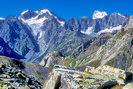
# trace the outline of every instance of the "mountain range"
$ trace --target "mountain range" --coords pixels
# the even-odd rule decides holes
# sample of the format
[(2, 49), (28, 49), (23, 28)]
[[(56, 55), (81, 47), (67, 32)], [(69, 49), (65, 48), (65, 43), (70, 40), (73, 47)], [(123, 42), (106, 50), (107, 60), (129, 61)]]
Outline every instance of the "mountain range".
[[(130, 16), (121, 15), (120, 13), (113, 13), (109, 15), (105, 12), (95, 11), (93, 17), (94, 18), (86, 17), (82, 17), (81, 19), (77, 19), (73, 18), (71, 19), (65, 20), (57, 16), (53, 13), (51, 12), (47, 9), (40, 9), (42, 10), (35, 11), (27, 10), (21, 13), (21, 15), (17, 17), (15, 16), (10, 16), (6, 18), (1, 19), (0, 22), (0, 29), (1, 31), (0, 36), (3, 41), (5, 41), (6, 45), (7, 45), (18, 55), (22, 56), (23, 57), (19, 58), (12, 56), (14, 58), (20, 59), (29, 62), (33, 62), (38, 63), (46, 56), (50, 53), (55, 51), (59, 51), (60, 52), (65, 56), (70, 56), (75, 58), (83, 51), (88, 47), (96, 40), (103, 40), (99, 46), (100, 46), (105, 43), (111, 34), (113, 35), (114, 34), (120, 31), (124, 26), (128, 24)], [(104, 36), (106, 35), (103, 34), (108, 33), (108, 35)], [(102, 39), (101, 35), (104, 35)], [(98, 38), (101, 37), (100, 39)]]

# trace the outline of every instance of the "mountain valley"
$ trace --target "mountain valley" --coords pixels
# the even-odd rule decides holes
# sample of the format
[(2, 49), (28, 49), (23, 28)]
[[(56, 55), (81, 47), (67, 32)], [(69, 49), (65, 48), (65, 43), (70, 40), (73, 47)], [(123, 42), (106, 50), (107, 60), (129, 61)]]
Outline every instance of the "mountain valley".
[(107, 14), (106, 12), (94, 11), (93, 17), (83, 17), (79, 19), (73, 18), (67, 20), (59, 17), (52, 12), (47, 9), (40, 9), (42, 10), (35, 11), (27, 10), (23, 12), (18, 16), (9, 16), (0, 20), (0, 82), (0, 89), (132, 89), (133, 87), (133, 25), (133, 16), (124, 15), (117, 13)]

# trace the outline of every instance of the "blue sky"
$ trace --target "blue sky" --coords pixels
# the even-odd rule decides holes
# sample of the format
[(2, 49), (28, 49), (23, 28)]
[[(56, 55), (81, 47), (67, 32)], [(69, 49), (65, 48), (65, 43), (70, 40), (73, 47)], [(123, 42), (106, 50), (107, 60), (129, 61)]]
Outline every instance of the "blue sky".
[(126, 14), (131, 15), (133, 12), (133, 0), (0, 0), (0, 17), (6, 17), (10, 15), (17, 15), (17, 16), (23, 11), (28, 9), (31, 10), (36, 10), (44, 8), (46, 8), (53, 12), (60, 17), (65, 18), (63, 19), (77, 18), (81, 18), (83, 16), (87, 16), (91, 17), (94, 11), (95, 10), (106, 11), (108, 13), (119, 12), (123, 14)]

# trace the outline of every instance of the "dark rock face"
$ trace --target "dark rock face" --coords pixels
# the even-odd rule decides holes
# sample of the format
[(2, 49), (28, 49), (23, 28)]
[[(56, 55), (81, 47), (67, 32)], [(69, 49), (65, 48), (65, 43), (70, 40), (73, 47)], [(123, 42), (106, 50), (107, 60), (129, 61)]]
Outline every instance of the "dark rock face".
[[(27, 25), (23, 24), (20, 20), (17, 19), (17, 17), (8, 17), (5, 21), (1, 21), (0, 26), (1, 24), (1, 31), (0, 35), (1, 39), (3, 39), (8, 46), (15, 52), (20, 55), (24, 58), (27, 58), (27, 59), (32, 58), (33, 54), (33, 53), (38, 52), (39, 52), (39, 48), (38, 45), (33, 36), (31, 33), (30, 29)], [(31, 55), (31, 57), (28, 56), (28, 58), (27, 55)], [(12, 57), (11, 54), (10, 56)]]
[(20, 59), (24, 59), (24, 57), (15, 52), (14, 51), (14, 50), (10, 48), (8, 44), (6, 43), (5, 42), (1, 37), (0, 40), (0, 55), (1, 55), (14, 58)]

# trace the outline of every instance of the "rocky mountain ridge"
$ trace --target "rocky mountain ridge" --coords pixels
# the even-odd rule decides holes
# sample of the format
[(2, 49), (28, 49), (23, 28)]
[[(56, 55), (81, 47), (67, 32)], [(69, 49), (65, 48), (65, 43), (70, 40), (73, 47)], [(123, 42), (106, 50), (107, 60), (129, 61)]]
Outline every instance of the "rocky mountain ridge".
[(91, 40), (95, 37), (99, 38), (99, 35), (103, 33), (110, 33), (114, 34), (122, 29), (129, 21), (129, 16), (125, 16), (118, 13), (113, 13), (109, 15), (107, 15), (102, 18), (93, 19), (88, 17), (89, 18), (74, 19), (64, 20), (60, 18), (53, 13), (46, 9), (42, 9), (38, 11), (34, 11), (28, 10), (23, 12), (19, 17), (11, 16), (8, 17), (4, 19), (0, 20), (0, 27), (1, 32), (0, 36), (9, 46), (15, 52), (24, 58), (23, 60), (29, 62), (33, 62), (38, 63), (46, 56), (50, 53), (56, 51), (60, 51), (63, 55), (67, 56), (76, 57), (83, 51), (84, 51), (84, 46), (87, 47), (91, 44), (93, 40)]
[[(122, 31), (113, 36), (103, 45), (95, 52), (87, 56), (83, 56), (85, 57), (82, 59), (81, 58), (78, 64), (77, 62), (77, 66), (89, 65), (94, 66), (99, 66), (107, 64), (111, 66), (119, 68), (125, 70), (132, 70), (132, 60), (133, 56), (132, 54), (133, 52), (132, 47), (133, 33), (133, 29), (131, 23), (132, 25), (132, 19), (130, 19), (130, 21), (129, 26), (128, 24), (125, 28), (124, 27)], [(124, 30), (125, 29), (127, 30)], [(122, 64), (124, 65), (121, 65)]]

